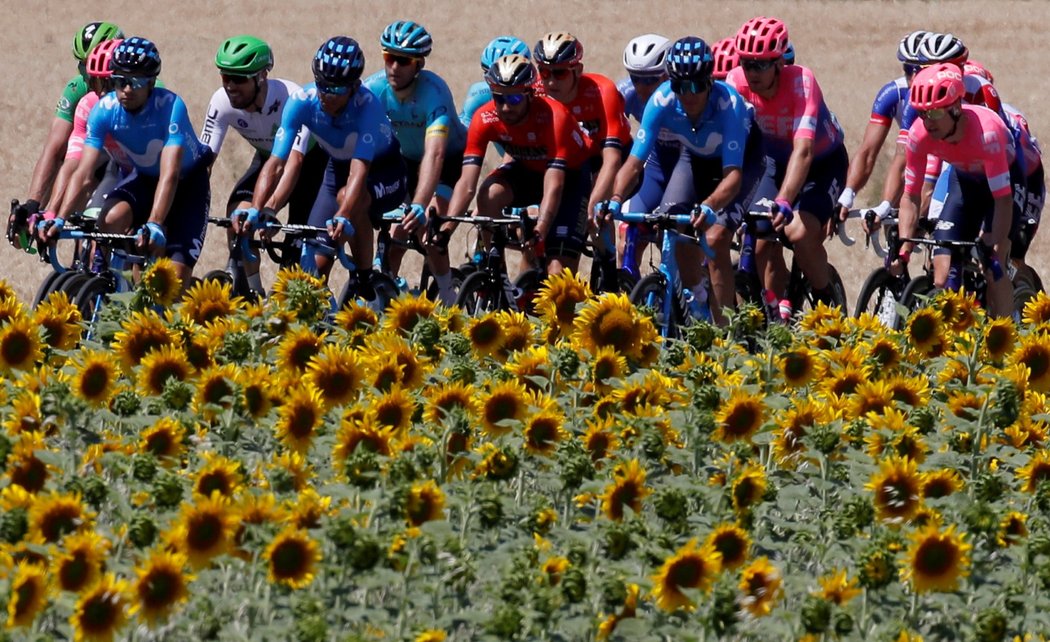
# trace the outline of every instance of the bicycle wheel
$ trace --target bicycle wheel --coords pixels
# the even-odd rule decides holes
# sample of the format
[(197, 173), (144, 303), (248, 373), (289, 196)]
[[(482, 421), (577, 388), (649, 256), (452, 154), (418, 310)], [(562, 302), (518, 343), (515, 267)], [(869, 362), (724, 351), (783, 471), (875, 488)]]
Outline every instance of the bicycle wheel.
[(647, 275), (640, 279), (629, 295), (629, 299), (635, 306), (647, 310), (652, 314), (654, 323), (662, 336), (669, 338), (678, 338), (679, 328), (684, 320), (684, 315), (680, 301), (676, 298), (671, 301), (671, 315), (669, 319), (664, 311), (667, 292), (667, 282), (663, 273), (655, 272)]
[[(818, 301), (808, 281), (802, 273), (798, 265), (793, 263), (789, 284), (790, 300), (795, 313), (814, 308)], [(849, 316), (847, 297), (842, 279), (835, 267), (829, 263), (828, 268), (829, 285), (831, 289), (831, 301), (827, 303), (833, 307), (839, 307), (844, 315)]]
[[(426, 289), (426, 297), (432, 301), (438, 301), (440, 289), (435, 279), (430, 276), (428, 286)], [(453, 267), (450, 271), (453, 289), (458, 292), (466, 276), (457, 268)]]
[(72, 274), (69, 278), (63, 280), (57, 287), (59, 291), (65, 292), (70, 301), (74, 302), (82, 286), (96, 276), (91, 274), (81, 272), (77, 272)]
[(896, 306), (901, 300), (907, 281), (904, 277), (895, 275), (884, 267), (879, 267), (870, 273), (861, 288), (854, 311), (854, 316), (858, 317), (865, 313), (872, 313), (889, 329), (895, 329), (899, 327), (900, 320)]
[(113, 286), (110, 280), (100, 276), (93, 276), (83, 283), (78, 292), (74, 304), (80, 311), (83, 320), (87, 326), (87, 338), (93, 338), (98, 319), (102, 306), (108, 302), (109, 295), (113, 293)]
[(345, 284), (337, 301), (338, 309), (343, 309), (351, 300), (357, 300), (370, 308), (380, 315), (387, 309), (391, 301), (395, 300), (400, 294), (400, 290), (394, 280), (389, 276), (380, 272), (373, 272), (368, 275), (366, 283), (356, 283), (349, 281)]
[(1025, 305), (1031, 300), (1035, 298), (1038, 292), (1027, 284), (1018, 284), (1013, 290), (1014, 311), (1017, 319), (1023, 318)]
[(220, 269), (216, 269), (208, 272), (200, 279), (205, 282), (210, 281), (215, 281), (221, 284), (226, 284), (233, 285), (233, 278), (226, 270)]
[(514, 283), (518, 293), (516, 302), (518, 310), (530, 316), (536, 316), (536, 303), (540, 290), (546, 279), (546, 273), (537, 269), (530, 269), (520, 274)]
[(466, 277), (461, 286), (455, 303), (470, 316), (480, 316), (486, 313), (509, 308), (511, 307), (503, 288), (487, 272), (475, 272)]
[(56, 282), (62, 277), (70, 272), (63, 272), (51, 271), (44, 280), (39, 287), (34, 297), (32, 306), (35, 310), (55, 289)]
[[(908, 310), (909, 314), (917, 309), (924, 304), (925, 300), (931, 297), (938, 288), (935, 287), (932, 276), (928, 274), (923, 274), (911, 279), (905, 288), (901, 296), (901, 304)], [(905, 319), (900, 319), (900, 322), (903, 326)]]

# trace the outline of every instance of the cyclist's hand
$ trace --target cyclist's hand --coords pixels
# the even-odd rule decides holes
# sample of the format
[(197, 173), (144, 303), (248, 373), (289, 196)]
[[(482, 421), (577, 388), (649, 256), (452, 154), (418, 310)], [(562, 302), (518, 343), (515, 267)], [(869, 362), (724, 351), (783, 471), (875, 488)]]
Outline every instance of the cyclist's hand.
[(147, 249), (155, 253), (160, 253), (166, 246), (166, 236), (162, 226), (154, 222), (148, 222), (140, 228), (137, 234), (138, 238), (136, 245), (141, 248)]
[(230, 215), (231, 221), (231, 228), (234, 233), (238, 235), (250, 231), (252, 224), (258, 219), (259, 211), (255, 207), (235, 209)]
[(345, 242), (348, 238), (354, 234), (354, 228), (350, 221), (343, 216), (337, 216), (326, 221), (326, 227), (332, 239), (340, 243)]
[(426, 210), (423, 205), (417, 203), (413, 203), (405, 207), (405, 214), (401, 222), (402, 227), (406, 232), (411, 233), (420, 228), (425, 227), (427, 220)]
[(772, 220), (772, 225), (775, 230), (779, 232), (787, 225), (791, 223), (794, 217), (794, 213), (791, 205), (786, 199), (778, 198), (769, 207)]
[(29, 222), (31, 229), (35, 229), (37, 237), (42, 241), (46, 243), (52, 242), (59, 234), (64, 227), (65, 223), (65, 219), (57, 217), (55, 213), (50, 211), (35, 213), (30, 216)]
[(622, 203), (611, 199), (598, 202), (595, 207), (591, 217), (595, 227), (600, 227), (606, 222), (614, 218), (619, 215), (622, 209)]
[(717, 221), (717, 216), (713, 209), (705, 204), (701, 204), (691, 212), (692, 219), (691, 224), (698, 232), (703, 232)]

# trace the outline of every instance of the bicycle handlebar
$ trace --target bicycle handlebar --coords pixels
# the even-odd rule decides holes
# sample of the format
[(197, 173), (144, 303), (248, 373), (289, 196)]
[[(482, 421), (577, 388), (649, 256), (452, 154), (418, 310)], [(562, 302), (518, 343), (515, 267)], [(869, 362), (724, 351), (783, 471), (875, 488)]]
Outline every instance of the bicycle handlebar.
[(694, 217), (690, 214), (674, 214), (663, 212), (638, 213), (622, 211), (614, 216), (614, 220), (623, 221), (629, 223), (642, 223), (649, 224), (655, 227), (667, 230), (675, 230), (680, 240), (693, 243), (699, 246), (708, 258), (715, 258), (715, 251), (709, 246), (704, 235), (698, 236), (677, 232), (676, 227), (680, 225), (689, 225)]

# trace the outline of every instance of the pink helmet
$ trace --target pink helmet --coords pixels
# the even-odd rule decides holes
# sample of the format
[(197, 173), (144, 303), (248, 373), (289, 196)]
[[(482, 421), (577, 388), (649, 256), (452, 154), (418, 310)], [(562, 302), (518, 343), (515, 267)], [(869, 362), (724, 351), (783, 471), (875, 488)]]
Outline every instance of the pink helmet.
[(965, 75), (970, 75), (982, 77), (990, 83), (994, 84), (994, 78), (990, 71), (982, 64), (976, 60), (968, 59), (963, 66), (963, 71)]
[(735, 38), (729, 37), (716, 42), (712, 49), (714, 60), (714, 68), (712, 74), (713, 78), (717, 80), (724, 80), (730, 71), (739, 64), (739, 60), (735, 46)]
[(787, 49), (789, 40), (787, 26), (779, 19), (760, 16), (751, 19), (742, 26), (735, 39), (735, 49), (739, 57), (758, 60), (772, 60), (781, 58)]
[(104, 41), (95, 47), (88, 56), (87, 63), (87, 71), (90, 77), (105, 78), (109, 78), (112, 74), (110, 67), (110, 63), (113, 53), (117, 46), (121, 44), (124, 40), (118, 38)]
[(910, 104), (916, 109), (922, 111), (949, 107), (964, 97), (965, 92), (962, 72), (958, 66), (948, 63), (939, 63), (922, 69), (916, 75), (912, 82), (909, 98)]

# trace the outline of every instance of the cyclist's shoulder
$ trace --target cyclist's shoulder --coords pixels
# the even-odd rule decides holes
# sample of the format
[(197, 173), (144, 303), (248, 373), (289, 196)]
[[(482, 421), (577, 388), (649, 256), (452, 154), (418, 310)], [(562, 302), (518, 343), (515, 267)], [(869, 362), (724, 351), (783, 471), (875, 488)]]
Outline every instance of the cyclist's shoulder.
[(628, 100), (630, 96), (634, 96), (636, 92), (635, 88), (629, 77), (625, 77), (616, 82), (616, 87), (620, 94), (627, 100)]
[(389, 88), (389, 84), (387, 81), (385, 71), (379, 70), (365, 78), (362, 82), (362, 87), (366, 88), (379, 97), (385, 90)]
[(269, 78), (267, 81), (267, 102), (269, 103), (277, 99), (283, 100), (293, 95), (301, 89), (301, 85), (294, 81), (282, 78)]

